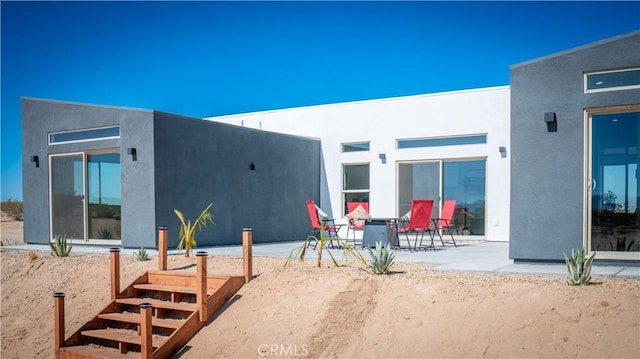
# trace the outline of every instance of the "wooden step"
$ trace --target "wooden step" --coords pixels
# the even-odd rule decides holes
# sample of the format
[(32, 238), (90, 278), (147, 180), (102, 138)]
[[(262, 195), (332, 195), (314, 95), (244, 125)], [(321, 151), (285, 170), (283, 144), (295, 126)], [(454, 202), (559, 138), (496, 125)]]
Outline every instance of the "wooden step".
[[(137, 289), (149, 290), (167, 292), (175, 293), (196, 294), (197, 290), (195, 287), (178, 286), (155, 284), (135, 284), (133, 287)], [(212, 295), (218, 288), (207, 288), (207, 295)]]
[(141, 353), (131, 352), (124, 354), (120, 353), (114, 349), (112, 350), (104, 349), (88, 346), (82, 346), (76, 346), (64, 347), (60, 349), (60, 353), (58, 357), (62, 359), (71, 358), (77, 359), (82, 358), (88, 358), (97, 359), (101, 358), (110, 359), (133, 358), (139, 358)]
[(153, 308), (158, 308), (174, 310), (185, 311), (191, 312), (195, 311), (197, 307), (195, 303), (173, 302), (147, 298), (116, 298), (116, 303), (131, 305), (139, 306), (143, 303), (147, 303), (151, 304)]
[[(99, 314), (98, 318), (102, 319), (138, 324), (140, 324), (141, 320), (140, 314), (132, 313), (105, 313), (103, 314)], [(152, 317), (152, 326), (173, 329), (177, 329), (186, 321), (178, 319), (163, 319)]]
[[(114, 330), (104, 329), (95, 329), (93, 330), (89, 330), (81, 331), (81, 335), (91, 337), (125, 343), (141, 345), (141, 336), (136, 334), (131, 334), (118, 331)], [(154, 337), (152, 341), (152, 347), (157, 348), (165, 343), (168, 337), (162, 338)]]

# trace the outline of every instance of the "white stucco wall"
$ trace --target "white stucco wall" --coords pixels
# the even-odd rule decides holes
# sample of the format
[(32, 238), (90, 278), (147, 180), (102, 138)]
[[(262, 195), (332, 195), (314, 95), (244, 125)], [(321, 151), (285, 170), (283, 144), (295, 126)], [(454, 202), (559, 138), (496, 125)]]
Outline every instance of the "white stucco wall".
[[(508, 241), (509, 230), (510, 184), (510, 91), (508, 86), (497, 87), (324, 105), (206, 118), (210, 120), (269, 131), (320, 138), (322, 143), (327, 183), (330, 192), (321, 194), (321, 207), (330, 212), (337, 218), (341, 215), (340, 206), (342, 198), (342, 164), (357, 163), (370, 163), (370, 206), (373, 217), (393, 217), (399, 215), (396, 202), (398, 162), (409, 161), (465, 159), (486, 159), (486, 239), (492, 241)], [(487, 144), (481, 144), (403, 149), (396, 149), (396, 139), (443, 137), (475, 134), (487, 134)], [(370, 151), (341, 153), (341, 143), (370, 142)], [(498, 151), (500, 146), (507, 147), (507, 157), (503, 159)], [(384, 165), (379, 158), (380, 153), (386, 154), (387, 161)]]

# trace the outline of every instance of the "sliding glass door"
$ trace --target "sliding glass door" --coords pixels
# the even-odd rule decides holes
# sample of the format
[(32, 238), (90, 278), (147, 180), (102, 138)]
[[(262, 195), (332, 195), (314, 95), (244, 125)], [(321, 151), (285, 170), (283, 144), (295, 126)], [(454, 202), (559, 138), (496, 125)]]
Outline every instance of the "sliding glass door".
[(598, 252), (598, 258), (629, 259), (640, 258), (640, 235), (639, 231), (640, 219), (637, 209), (638, 194), (640, 190), (638, 178), (638, 163), (640, 159), (638, 151), (640, 144), (640, 111), (630, 112), (593, 113), (589, 117), (590, 139), (590, 153), (588, 190), (590, 202), (588, 228), (589, 250)]
[(412, 199), (434, 199), (432, 218), (438, 218), (444, 200), (456, 200), (456, 208), (454, 212), (455, 230), (460, 235), (485, 236), (486, 159), (479, 160), (459, 160), (408, 162), (398, 164), (398, 215), (402, 216), (410, 210)]
[(94, 240), (121, 240), (121, 191), (120, 168), (120, 153), (116, 150), (109, 151), (55, 155), (50, 156), (51, 230), (51, 236), (64, 235), (69, 239), (87, 241)]

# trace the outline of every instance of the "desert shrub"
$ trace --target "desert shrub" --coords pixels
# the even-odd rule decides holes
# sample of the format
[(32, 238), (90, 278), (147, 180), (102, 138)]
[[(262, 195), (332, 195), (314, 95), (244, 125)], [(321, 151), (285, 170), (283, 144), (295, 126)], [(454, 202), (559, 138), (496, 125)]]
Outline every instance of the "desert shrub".
[(584, 247), (576, 251), (572, 250), (571, 257), (569, 258), (564, 254), (565, 261), (569, 272), (569, 284), (576, 286), (579, 285), (588, 285), (591, 279), (590, 274), (594, 257), (595, 257), (595, 251), (586, 257)]
[(98, 230), (98, 238), (101, 239), (112, 239), (112, 233), (109, 229), (105, 228), (103, 228)]
[(23, 202), (14, 200), (8, 197), (8, 199), (0, 203), (0, 207), (2, 211), (8, 214), (17, 220), (23, 220)]
[(62, 235), (56, 234), (55, 238), (53, 243), (49, 243), (51, 248), (51, 252), (53, 256), (60, 257), (67, 257), (72, 249), (72, 245), (68, 239), (67, 241), (66, 235)]
[(38, 258), (38, 255), (33, 251), (29, 251), (28, 253), (28, 257), (29, 257), (31, 261), (33, 261)]
[(395, 251), (390, 249), (389, 243), (383, 246), (381, 242), (376, 242), (375, 251), (370, 248), (366, 248), (369, 252), (371, 259), (369, 265), (374, 274), (380, 275), (388, 273), (389, 268), (393, 265), (395, 256)]
[(134, 258), (139, 261), (146, 261), (150, 260), (150, 259), (146, 250), (143, 246), (139, 250), (134, 253)]

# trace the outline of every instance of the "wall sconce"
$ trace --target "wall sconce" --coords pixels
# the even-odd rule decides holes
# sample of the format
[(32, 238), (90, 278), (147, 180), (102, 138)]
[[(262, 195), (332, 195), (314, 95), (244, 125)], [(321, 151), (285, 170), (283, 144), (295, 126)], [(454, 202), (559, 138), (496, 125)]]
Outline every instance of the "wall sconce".
[(544, 115), (544, 122), (546, 123), (548, 132), (557, 132), (557, 122), (556, 113), (554, 112), (545, 112)]
[(507, 150), (505, 146), (500, 146), (499, 148), (499, 152), (501, 156), (501, 158), (506, 158), (507, 156)]
[(127, 154), (130, 155), (131, 155), (133, 161), (137, 161), (137, 149), (135, 148), (127, 148)]
[(35, 167), (38, 168), (39, 166), (39, 156), (35, 155), (37, 156), (31, 156), (31, 162), (34, 162), (35, 163)]
[(251, 171), (255, 171), (256, 169), (256, 165), (254, 163), (250, 163), (250, 166), (249, 167)]
[(379, 158), (383, 164), (386, 164), (386, 154), (384, 153), (380, 153), (379, 156)]

